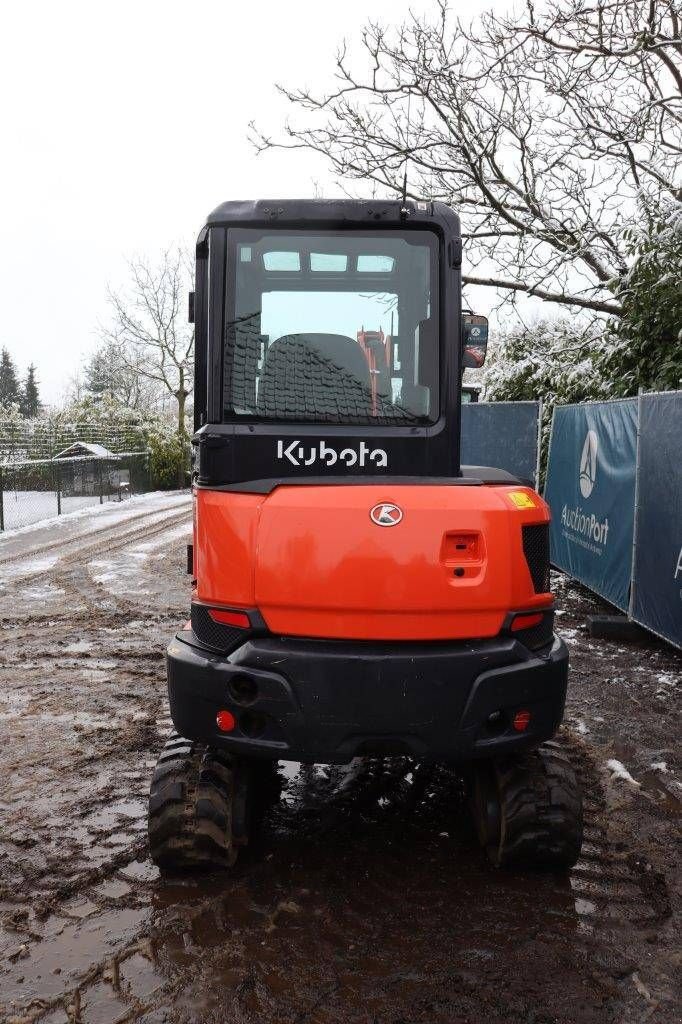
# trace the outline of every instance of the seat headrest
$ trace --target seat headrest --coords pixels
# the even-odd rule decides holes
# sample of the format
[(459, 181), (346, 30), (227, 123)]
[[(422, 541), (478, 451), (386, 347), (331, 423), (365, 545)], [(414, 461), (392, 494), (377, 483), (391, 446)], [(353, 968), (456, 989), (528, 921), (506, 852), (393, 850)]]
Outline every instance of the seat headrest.
[(302, 419), (342, 423), (371, 416), (372, 406), (369, 368), (365, 356), (357, 342), (347, 336), (313, 333), (288, 335), (277, 339), (267, 350), (258, 391), (258, 414), (273, 418)]

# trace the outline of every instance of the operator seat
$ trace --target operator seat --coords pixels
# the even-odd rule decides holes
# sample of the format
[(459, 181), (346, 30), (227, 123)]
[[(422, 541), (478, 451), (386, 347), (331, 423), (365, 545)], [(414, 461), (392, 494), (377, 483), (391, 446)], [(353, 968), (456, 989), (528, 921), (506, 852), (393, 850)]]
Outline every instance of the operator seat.
[(357, 342), (346, 336), (331, 334), (301, 333), (280, 337), (270, 346), (266, 354), (258, 391), (257, 410), (259, 415), (271, 418), (297, 419), (333, 422), (352, 422), (356, 420), (365, 420), (372, 415), (372, 400), (369, 367), (362, 351)]

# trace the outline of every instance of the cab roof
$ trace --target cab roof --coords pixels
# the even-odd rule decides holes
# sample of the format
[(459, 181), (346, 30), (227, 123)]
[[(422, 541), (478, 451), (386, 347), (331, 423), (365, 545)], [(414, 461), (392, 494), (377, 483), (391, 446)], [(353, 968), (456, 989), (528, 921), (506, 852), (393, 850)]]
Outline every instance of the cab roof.
[(205, 226), (230, 225), (305, 227), (346, 227), (365, 228), (371, 225), (378, 229), (401, 224), (413, 228), (435, 228), (446, 235), (459, 238), (461, 234), (459, 217), (449, 206), (438, 202), (407, 200), (315, 199), (290, 199), (284, 200), (249, 200), (224, 202), (210, 212)]

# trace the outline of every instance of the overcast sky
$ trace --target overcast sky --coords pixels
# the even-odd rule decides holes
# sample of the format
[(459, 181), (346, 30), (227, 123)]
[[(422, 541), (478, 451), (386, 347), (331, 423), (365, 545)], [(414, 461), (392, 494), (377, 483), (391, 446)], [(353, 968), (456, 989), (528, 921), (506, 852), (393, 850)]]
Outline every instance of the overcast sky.
[[(274, 82), (321, 87), (331, 78), (335, 48), (342, 37), (356, 38), (367, 17), (399, 22), (410, 8), (428, 9), (430, 0), (343, 0), (339, 4), (315, 0), (239, 0), (118, 0), (113, 4), (73, 0), (3, 3), (0, 43), (0, 271), (1, 291), (0, 346), (8, 347), (23, 374), (29, 362), (36, 362), (43, 399), (58, 403), (68, 382), (97, 343), (97, 324), (106, 318), (106, 288), (124, 283), (126, 257), (140, 253), (154, 255), (175, 240), (193, 241), (208, 211), (225, 199), (311, 196), (316, 182), (323, 195), (339, 194), (322, 164), (309, 154), (274, 153), (257, 157), (245, 137), (251, 118), (274, 133), (287, 116), (287, 105), (275, 93)], [(465, 13), (500, 4), (499, 0), (467, 0)]]

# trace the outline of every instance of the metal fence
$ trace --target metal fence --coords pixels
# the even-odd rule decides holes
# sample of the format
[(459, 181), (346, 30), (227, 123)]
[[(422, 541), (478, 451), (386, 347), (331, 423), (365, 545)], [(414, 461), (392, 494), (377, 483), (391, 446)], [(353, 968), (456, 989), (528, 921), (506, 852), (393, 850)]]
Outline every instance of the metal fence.
[(552, 563), (580, 581), (643, 626), (682, 649), (682, 464), (680, 460), (680, 438), (682, 434), (682, 392), (643, 394), (636, 398), (558, 407), (554, 411), (545, 494), (553, 513), (550, 535)]
[(21, 460), (0, 463), (0, 530), (9, 530), (29, 525), (83, 508), (112, 501), (123, 501), (132, 494), (145, 492), (151, 489), (149, 451), (131, 451), (108, 457), (83, 457)]
[(518, 402), (482, 402), (463, 404), (461, 426), (462, 431), (461, 460), (463, 464), (495, 467), (506, 470), (516, 476), (537, 486), (539, 474), (540, 450), (540, 436), (542, 417), (542, 403), (538, 401), (522, 401)]
[(148, 446), (146, 433), (142, 427), (135, 425), (112, 425), (105, 422), (63, 422), (58, 417), (20, 420), (0, 417), (0, 461), (12, 463), (31, 460), (50, 459), (75, 442), (96, 443), (115, 454), (144, 451)]

